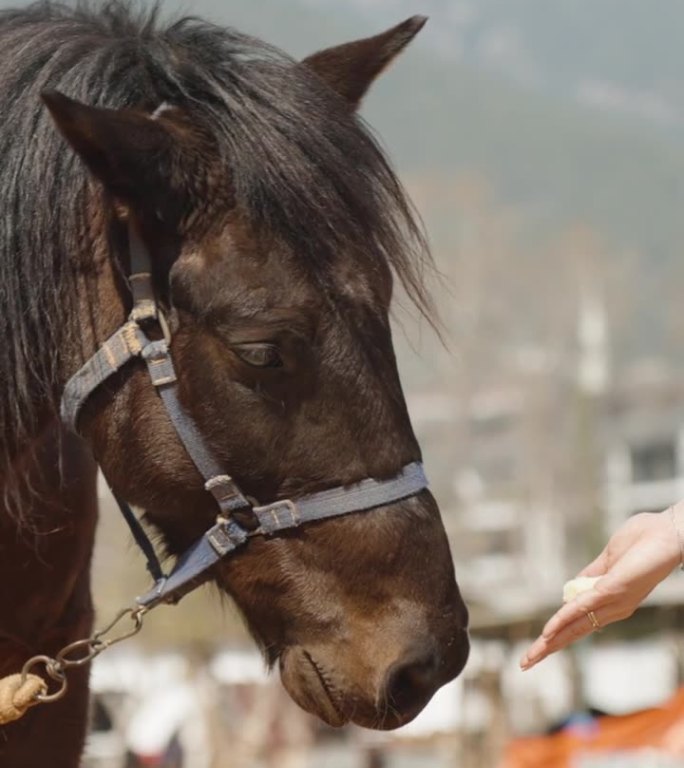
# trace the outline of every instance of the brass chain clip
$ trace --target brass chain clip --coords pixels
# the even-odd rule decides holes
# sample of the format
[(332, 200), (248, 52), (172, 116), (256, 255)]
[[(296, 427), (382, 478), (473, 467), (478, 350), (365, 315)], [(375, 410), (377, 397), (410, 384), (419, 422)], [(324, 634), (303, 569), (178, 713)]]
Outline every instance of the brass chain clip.
[[(110, 623), (103, 628), (94, 632), (89, 638), (76, 641), (64, 647), (53, 657), (42, 655), (34, 656), (25, 663), (21, 672), (23, 684), (34, 667), (43, 666), (46, 676), (53, 683), (57, 683), (57, 688), (44, 694), (37, 694), (33, 705), (56, 702), (66, 694), (68, 687), (67, 673), (70, 669), (86, 665), (108, 648), (135, 635), (142, 629), (144, 615), (147, 611), (146, 607), (136, 606), (121, 610)], [(131, 620), (132, 626), (121, 634), (108, 638), (113, 629), (127, 617)]]

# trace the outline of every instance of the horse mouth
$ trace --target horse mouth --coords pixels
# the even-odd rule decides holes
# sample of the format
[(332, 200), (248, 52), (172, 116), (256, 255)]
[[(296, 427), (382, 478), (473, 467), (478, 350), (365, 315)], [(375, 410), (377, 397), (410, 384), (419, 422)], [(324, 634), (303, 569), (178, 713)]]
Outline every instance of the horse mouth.
[(340, 727), (348, 723), (349, 719), (344, 713), (335, 687), (324, 669), (318, 664), (310, 653), (302, 648), (296, 651), (288, 653), (286, 658), (281, 657), (281, 677), (285, 686), (294, 700), (306, 711), (317, 716), (327, 724), (333, 727)]
[(342, 712), (336, 697), (336, 693), (330, 681), (321, 667), (316, 662), (309, 652), (305, 651), (303, 653), (304, 657), (314, 672), (318, 682), (318, 686), (323, 693), (328, 705), (326, 708), (333, 717), (326, 716), (324, 718), (329, 725), (337, 727), (341, 726), (347, 723), (348, 719)]

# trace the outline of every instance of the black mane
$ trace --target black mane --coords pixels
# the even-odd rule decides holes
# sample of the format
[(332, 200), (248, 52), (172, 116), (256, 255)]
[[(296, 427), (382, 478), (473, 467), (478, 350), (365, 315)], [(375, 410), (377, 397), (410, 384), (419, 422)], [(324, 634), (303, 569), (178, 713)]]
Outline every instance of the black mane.
[(39, 97), (43, 89), (58, 89), (73, 98), (96, 106), (157, 108), (164, 101), (187, 110), (218, 139), (219, 150), (229, 164), (238, 202), (248, 211), (255, 224), (283, 236), (313, 267), (323, 282), (341, 247), (364, 245), (369, 258), (382, 258), (392, 267), (419, 308), (429, 315), (430, 305), (420, 274), (427, 252), (401, 188), (369, 132), (313, 74), (274, 48), (235, 32), (190, 17), (162, 25), (158, 7), (144, 11), (118, 0), (101, 5), (40, 3), (25, 9), (0, 12), (0, 377), (0, 428), (5, 437), (0, 453), (0, 478), (15, 451), (22, 448), (36, 431), (40, 407), (58, 400), (59, 352), (75, 311), (71, 264), (88, 240), (89, 222), (83, 217), (88, 179), (82, 165), (57, 133)]

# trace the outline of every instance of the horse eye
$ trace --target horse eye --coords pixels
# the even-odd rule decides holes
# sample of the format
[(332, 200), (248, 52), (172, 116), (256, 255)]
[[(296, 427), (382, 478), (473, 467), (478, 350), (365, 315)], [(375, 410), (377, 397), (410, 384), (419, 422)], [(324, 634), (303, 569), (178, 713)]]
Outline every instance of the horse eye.
[(232, 347), (235, 352), (242, 361), (253, 367), (268, 368), (277, 368), (283, 366), (283, 362), (279, 352), (275, 345), (267, 343), (250, 343), (248, 344), (239, 344)]

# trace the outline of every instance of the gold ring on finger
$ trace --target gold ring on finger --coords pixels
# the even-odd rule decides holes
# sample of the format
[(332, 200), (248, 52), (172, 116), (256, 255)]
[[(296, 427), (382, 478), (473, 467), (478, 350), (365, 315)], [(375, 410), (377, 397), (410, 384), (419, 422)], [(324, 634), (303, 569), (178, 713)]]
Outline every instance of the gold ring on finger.
[(586, 612), (587, 617), (592, 626), (593, 630), (597, 630), (597, 631), (601, 629), (601, 625), (593, 611)]

